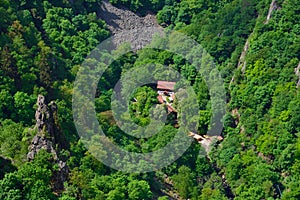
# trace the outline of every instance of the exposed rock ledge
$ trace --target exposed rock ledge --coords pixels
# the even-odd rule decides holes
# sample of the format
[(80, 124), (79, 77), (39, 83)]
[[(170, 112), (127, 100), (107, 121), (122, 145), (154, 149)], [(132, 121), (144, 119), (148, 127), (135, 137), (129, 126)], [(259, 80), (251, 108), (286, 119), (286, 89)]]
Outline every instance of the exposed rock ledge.
[(274, 11), (279, 9), (281, 8), (277, 5), (276, 0), (272, 0), (271, 4), (270, 5), (266, 21), (263, 23), (268, 24), (272, 16), (273, 12)]
[(48, 107), (45, 101), (45, 97), (39, 94), (37, 101), (37, 109), (35, 114), (36, 124), (34, 129), (37, 133), (32, 140), (29, 147), (29, 151), (26, 158), (30, 161), (34, 159), (34, 158), (41, 149), (45, 150), (53, 155), (53, 164), (58, 164), (59, 169), (53, 173), (52, 179), (53, 185), (53, 191), (59, 191), (63, 189), (63, 184), (67, 179), (69, 170), (67, 166), (65, 161), (62, 161), (59, 157), (57, 151), (54, 147), (58, 145), (59, 139), (54, 117), (57, 111), (57, 106), (54, 101), (50, 103)]
[(37, 101), (37, 109), (35, 115), (36, 124), (34, 130), (38, 132), (37, 133), (34, 137), (29, 148), (29, 152), (27, 155), (27, 157), (29, 161), (34, 159), (35, 155), (42, 149), (44, 149), (48, 152), (53, 154), (54, 155), (54, 159), (58, 159), (57, 154), (53, 144), (55, 144), (56, 140), (54, 117), (53, 117), (57, 110), (57, 105), (53, 102), (50, 103), (50, 110), (48, 107), (45, 102), (45, 97), (41, 95), (39, 95)]

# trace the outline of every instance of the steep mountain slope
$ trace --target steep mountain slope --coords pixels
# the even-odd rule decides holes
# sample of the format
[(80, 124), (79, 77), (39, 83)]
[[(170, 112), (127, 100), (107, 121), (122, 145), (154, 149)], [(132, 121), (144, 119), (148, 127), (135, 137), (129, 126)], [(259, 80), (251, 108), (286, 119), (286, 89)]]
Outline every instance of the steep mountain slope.
[[(113, 6), (105, 0), (60, 1), (52, 0), (46, 1), (30, 0), (16, 1), (0, 0), (0, 163), (0, 199), (7, 200), (46, 200), (147, 199), (238, 200), (271, 199), (300, 200), (300, 98), (299, 94), (300, 76), (300, 3), (296, 0), (170, 0), (166, 1), (138, 0), (112, 0)], [(167, 29), (173, 29), (186, 34), (196, 40), (212, 55), (225, 83), (227, 103), (227, 112), (224, 118), (223, 141), (215, 143), (208, 158), (202, 155), (203, 148), (195, 141), (180, 159), (160, 170), (148, 173), (123, 173), (106, 166), (95, 158), (84, 146), (82, 141), (78, 136), (73, 121), (72, 104), (73, 84), (81, 64), (90, 51), (104, 40), (120, 31), (160, 25)], [(125, 72), (150, 63), (167, 66), (178, 71), (187, 79), (194, 89), (199, 106), (199, 118), (192, 119), (199, 122), (198, 133), (204, 133), (210, 128), (211, 106), (210, 94), (204, 79), (188, 61), (172, 53), (155, 49), (142, 49), (122, 56), (114, 62), (101, 78), (97, 87), (95, 102), (96, 115), (106, 135), (112, 142), (128, 151), (140, 153), (146, 153), (160, 149), (173, 139), (177, 132), (173, 118), (169, 116), (161, 131), (149, 139), (139, 139), (124, 133), (112, 119), (111, 106), (111, 95), (115, 84)], [(143, 126), (150, 121), (150, 108), (157, 102), (156, 93), (151, 85), (147, 85), (132, 93), (130, 104), (130, 116), (135, 124)], [(95, 143), (92, 150), (102, 156), (106, 156), (101, 145)], [(52, 113), (40, 93), (50, 102), (55, 99)], [(134, 41), (137, 35), (124, 35)], [(116, 38), (116, 44), (120, 43), (124, 38)], [(118, 164), (122, 164), (126, 159), (119, 159)], [(87, 77), (85, 86), (91, 86)], [(40, 96), (40, 104), (36, 105), (36, 100)], [(157, 13), (147, 15), (149, 10)], [(38, 120), (38, 129), (34, 129)], [(188, 101), (184, 107), (190, 106)], [(137, 75), (136, 79), (144, 77)]]

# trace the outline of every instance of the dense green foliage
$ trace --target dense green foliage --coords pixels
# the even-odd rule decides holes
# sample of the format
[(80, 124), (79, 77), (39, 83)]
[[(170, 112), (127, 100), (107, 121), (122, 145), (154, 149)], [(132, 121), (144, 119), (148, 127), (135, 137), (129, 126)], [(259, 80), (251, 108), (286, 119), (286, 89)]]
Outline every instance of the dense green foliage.
[[(144, 1), (112, 0), (113, 4), (125, 6), (134, 11), (144, 14), (148, 11), (156, 12), (158, 23), (168, 29), (175, 29), (190, 36), (201, 44), (213, 57), (225, 83), (227, 95), (227, 112), (224, 118), (223, 141), (214, 145), (208, 158), (198, 155), (204, 149), (195, 141), (178, 161), (158, 171), (141, 174), (125, 174), (109, 168), (94, 158), (79, 139), (73, 123), (72, 106), (73, 82), (81, 63), (91, 50), (110, 35), (105, 23), (97, 15), (100, 0), (59, 1), (55, 0), (44, 1), (32, 0), (13, 1), (0, 0), (0, 183), (0, 199), (7, 200), (16, 199), (44, 200), (107, 199), (112, 200), (165, 199), (174, 192), (184, 199), (203, 200), (219, 200), (234, 199), (238, 200), (269, 199), (300, 200), (300, 95), (296, 85), (298, 80), (293, 69), (298, 66), (300, 59), (300, 6), (298, 0), (276, 0), (277, 8), (273, 11), (270, 21), (265, 21), (271, 0), (222, 0)], [(203, 134), (208, 130), (211, 113), (210, 95), (205, 81), (186, 60), (169, 52), (152, 49), (144, 49), (137, 52), (128, 53), (115, 61), (105, 73), (99, 83), (95, 101), (97, 117), (105, 133), (113, 142), (130, 151), (144, 153), (162, 148), (173, 138), (177, 131), (174, 125), (174, 119), (169, 116), (165, 125), (159, 133), (148, 139), (139, 139), (124, 133), (113, 120), (110, 105), (112, 90), (122, 74), (131, 69), (151, 63), (161, 64), (177, 70), (187, 79), (194, 89), (197, 97), (199, 109), (198, 132)], [(26, 156), (30, 142), (35, 134), (34, 123), (35, 104), (38, 93), (46, 96), (47, 101), (55, 100), (58, 106), (58, 130), (67, 140), (69, 148), (60, 152), (61, 156), (65, 156), (70, 170), (69, 179), (64, 183), (65, 191), (53, 191), (53, 175), (57, 170), (57, 165), (52, 166), (53, 156), (45, 151), (40, 151), (33, 161), (27, 163)], [(147, 85), (139, 88), (131, 94), (130, 117), (137, 124), (143, 126), (149, 124), (152, 105), (157, 104), (156, 93), (152, 87)], [(244, 59), (246, 63), (245, 67), (237, 65), (247, 39), (250, 45)]]

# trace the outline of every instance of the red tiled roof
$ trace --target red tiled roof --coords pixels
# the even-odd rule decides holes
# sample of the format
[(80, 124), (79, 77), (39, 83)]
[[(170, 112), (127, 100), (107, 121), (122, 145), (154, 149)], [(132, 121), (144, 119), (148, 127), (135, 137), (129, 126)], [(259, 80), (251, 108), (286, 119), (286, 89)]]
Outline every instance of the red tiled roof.
[(174, 86), (176, 82), (161, 81), (157, 81), (157, 89), (171, 90), (172, 91), (174, 90)]
[(157, 98), (159, 102), (159, 103), (163, 104), (164, 102), (163, 98), (160, 94), (158, 97), (157, 95)]

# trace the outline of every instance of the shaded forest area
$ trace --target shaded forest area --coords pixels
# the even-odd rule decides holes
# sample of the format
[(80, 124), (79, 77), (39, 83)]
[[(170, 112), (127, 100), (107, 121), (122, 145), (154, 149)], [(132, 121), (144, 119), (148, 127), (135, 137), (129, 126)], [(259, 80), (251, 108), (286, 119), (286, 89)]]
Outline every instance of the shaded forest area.
[[(111, 200), (170, 199), (217, 200), (236, 199), (234, 200), (273, 199), (296, 200), (300, 198), (300, 98), (298, 89), (300, 56), (300, 5), (298, 0), (168, 0), (162, 1), (112, 0), (111, 4), (125, 6), (141, 15), (145, 15), (149, 12), (155, 13), (159, 24), (167, 29), (179, 31), (195, 39), (212, 55), (225, 83), (227, 102), (227, 110), (224, 118), (223, 141), (214, 145), (208, 157), (198, 156), (203, 149), (196, 141), (192, 144), (182, 157), (170, 165), (155, 172), (126, 174), (109, 168), (94, 158), (79, 138), (73, 122), (72, 106), (73, 83), (82, 62), (92, 49), (111, 35), (105, 23), (97, 14), (101, 4), (101, 0), (56, 1), (23, 0), (17, 1), (0, 0), (0, 191), (0, 200), (81, 200), (106, 199)], [(122, 74), (135, 67), (152, 63), (162, 64), (177, 70), (190, 82), (196, 94), (199, 106), (199, 132), (204, 133), (208, 130), (211, 113), (211, 102), (208, 88), (204, 80), (186, 60), (170, 52), (151, 49), (144, 49), (122, 56), (107, 70), (99, 83), (95, 102), (97, 117), (106, 135), (114, 142), (126, 150), (141, 153), (156, 150), (164, 146), (173, 138), (178, 130), (168, 122), (159, 133), (147, 140), (135, 138), (122, 132), (111, 118), (111, 98), (112, 90)], [(149, 122), (149, 108), (157, 102), (156, 94), (150, 87), (144, 86), (131, 95), (138, 100), (137, 104), (131, 105), (131, 116), (136, 124), (143, 126)], [(34, 143), (36, 135), (55, 149), (55, 154), (42, 149), (35, 155), (33, 160), (28, 161), (28, 149)], [(44, 124), (36, 120), (35, 110), (40, 108), (36, 104), (39, 95), (45, 96), (46, 102), (40, 105), (41, 116), (45, 116)], [(62, 180), (63, 187), (56, 187), (63, 163), (67, 163), (67, 180)], [(58, 109), (51, 112), (52, 106), (54, 101)], [(49, 129), (51, 123), (56, 129)]]

